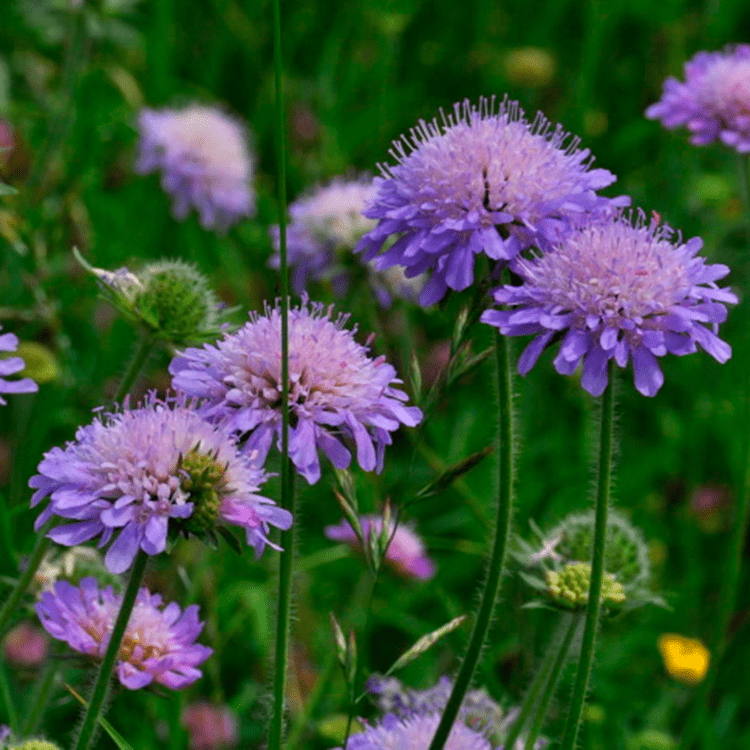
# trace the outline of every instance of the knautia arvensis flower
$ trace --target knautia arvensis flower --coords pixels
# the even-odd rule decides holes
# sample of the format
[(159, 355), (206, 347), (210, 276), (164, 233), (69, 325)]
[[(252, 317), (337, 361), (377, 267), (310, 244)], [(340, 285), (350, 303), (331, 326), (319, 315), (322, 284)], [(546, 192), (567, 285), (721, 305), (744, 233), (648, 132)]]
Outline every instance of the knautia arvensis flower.
[[(119, 680), (125, 687), (134, 690), (155, 682), (171, 689), (180, 689), (196, 681), (203, 675), (197, 667), (211, 655), (212, 649), (195, 642), (203, 627), (198, 618), (198, 605), (192, 605), (182, 610), (174, 601), (164, 607), (161, 596), (140, 588), (118, 655), (115, 671)], [(65, 581), (58, 581), (52, 591), (45, 592), (35, 608), (43, 627), (55, 638), (64, 641), (73, 649), (96, 660), (103, 658), (120, 608), (121, 598), (110, 586), (100, 589), (96, 579), (87, 577), (77, 587)]]
[[(422, 121), (405, 136), (394, 142), (390, 153), (396, 165), (380, 165), (382, 176), (374, 179), (379, 193), (364, 215), (379, 222), (362, 240), (357, 247), (369, 259), (377, 257), (377, 268), (404, 265), (408, 277), (430, 270), (430, 277), (420, 296), (420, 303), (427, 306), (440, 300), (448, 289), (464, 290), (474, 282), (475, 255), (482, 253), (493, 261), (507, 262), (532, 244), (545, 249), (566, 229), (569, 220), (612, 203), (594, 192), (613, 183), (616, 178), (606, 169), (592, 169), (590, 151), (578, 149), (579, 140), (551, 123), (540, 113), (530, 123), (517, 103), (504, 99), (497, 105), (495, 98), (481, 98), (477, 106), (466, 100), (454, 105), (453, 113), (441, 113), (441, 120)], [(384, 244), (395, 235), (396, 241), (391, 245)]]
[[(364, 731), (350, 736), (346, 745), (347, 750), (428, 750), (440, 720), (440, 713), (432, 714), (416, 714), (404, 717), (388, 714), (381, 721), (366, 727)], [(494, 750), (487, 739), (458, 720), (454, 724), (444, 746), (445, 750)]]
[(161, 186), (173, 199), (173, 214), (178, 219), (184, 219), (193, 207), (197, 210), (203, 228), (225, 231), (244, 217), (253, 215), (255, 210), (255, 197), (251, 187), (253, 176), (253, 162), (244, 128), (239, 122), (217, 108), (194, 104), (182, 109), (142, 110), (137, 121), (140, 133), (139, 151), (135, 169), (142, 174), (158, 171), (162, 173)]
[(3, 358), (2, 353), (12, 353), (17, 350), (19, 343), (18, 337), (11, 333), (0, 333), (0, 405), (8, 404), (1, 394), (29, 393), (38, 391), (38, 385), (31, 378), (23, 378), (6, 381), (6, 377), (15, 375), (25, 368), (24, 360), (20, 357), (13, 357)]
[(728, 288), (719, 288), (715, 282), (730, 273), (727, 265), (709, 264), (697, 254), (703, 243), (697, 236), (683, 243), (681, 235), (654, 217), (648, 224), (643, 213), (619, 213), (609, 219), (584, 224), (544, 254), (516, 260), (514, 269), (524, 282), (518, 286), (505, 286), (494, 290), (494, 302), (514, 309), (485, 311), (480, 320), (499, 328), (504, 335), (535, 335), (518, 360), (518, 372), (525, 375), (554, 337), (563, 337), (554, 364), (560, 374), (572, 375), (582, 362), (581, 386), (594, 396), (600, 396), (608, 384), (607, 365), (611, 358), (623, 369), (632, 358), (636, 390), (646, 396), (655, 396), (665, 380), (656, 358), (668, 354), (683, 355), (695, 352), (699, 346), (722, 364), (731, 357), (731, 347), (717, 336), (719, 324), (727, 318), (726, 304), (736, 304), (737, 298)]
[(257, 492), (266, 477), (252, 452), (239, 452), (232, 433), (205, 420), (183, 396), (162, 401), (152, 394), (137, 408), (124, 407), (119, 411), (97, 416), (92, 423), (78, 430), (75, 441), (48, 451), (28, 485), (35, 489), (32, 506), (49, 497), (49, 504), (38, 517), (34, 528), (38, 529), (54, 516), (65, 522), (52, 528), (48, 536), (61, 545), (73, 546), (98, 537), (102, 546), (112, 541), (104, 558), (108, 570), (119, 574), (130, 567), (139, 548), (151, 556), (164, 552), (170, 531), (212, 536), (218, 524), (230, 524), (245, 528), (247, 541), (260, 555), (266, 543), (270, 524), (286, 530), (292, 524), (291, 514)]
[(696, 145), (705, 145), (717, 140), (741, 153), (750, 153), (750, 45), (740, 44), (728, 47), (722, 52), (700, 52), (684, 65), (685, 79), (684, 83), (672, 77), (665, 80), (661, 99), (646, 109), (646, 117), (660, 121), (664, 127), (670, 129), (685, 126), (691, 132), (690, 142)]
[[(311, 484), (320, 478), (321, 470), (318, 450), (322, 451), (337, 468), (347, 468), (351, 460), (351, 447), (355, 450), (359, 465), (366, 471), (380, 471), (383, 466), (385, 447), (392, 442), (391, 433), (403, 425), (414, 426), (422, 420), (419, 408), (404, 405), (409, 397), (395, 386), (401, 383), (395, 370), (383, 357), (371, 358), (368, 346), (357, 343), (353, 331), (346, 328), (348, 315), (333, 316), (332, 308), (303, 300), (301, 306), (289, 310), (289, 345), (290, 411), (289, 456), (299, 473)], [(281, 431), (281, 324), (280, 307), (267, 306), (263, 314), (253, 313), (245, 326), (215, 343), (183, 351), (170, 365), (174, 388), (202, 401), (202, 410), (207, 418), (225, 421), (233, 430), (247, 437), (245, 449), (258, 452), (260, 461), (264, 462), (275, 438), (279, 447)]]
[[(424, 580), (434, 577), (436, 570), (435, 564), (427, 555), (423, 540), (412, 527), (404, 523), (399, 523), (395, 528), (392, 521), (389, 527), (390, 541), (384, 559), (388, 563), (403, 576)], [(328, 539), (346, 543), (354, 547), (362, 547), (349, 521), (344, 518), (339, 524), (326, 526), (323, 532)], [(372, 534), (380, 536), (384, 524), (383, 517), (374, 514), (360, 516), (359, 520), (366, 543)]]

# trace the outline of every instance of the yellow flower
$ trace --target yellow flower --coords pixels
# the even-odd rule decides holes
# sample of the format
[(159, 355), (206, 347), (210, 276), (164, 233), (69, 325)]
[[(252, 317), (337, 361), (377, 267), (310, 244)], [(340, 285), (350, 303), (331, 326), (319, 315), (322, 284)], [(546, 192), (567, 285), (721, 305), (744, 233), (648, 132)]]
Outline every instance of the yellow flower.
[(658, 640), (658, 646), (666, 669), (671, 677), (681, 682), (691, 685), (699, 684), (706, 675), (710, 661), (710, 653), (701, 641), (676, 634), (667, 633), (660, 636)]

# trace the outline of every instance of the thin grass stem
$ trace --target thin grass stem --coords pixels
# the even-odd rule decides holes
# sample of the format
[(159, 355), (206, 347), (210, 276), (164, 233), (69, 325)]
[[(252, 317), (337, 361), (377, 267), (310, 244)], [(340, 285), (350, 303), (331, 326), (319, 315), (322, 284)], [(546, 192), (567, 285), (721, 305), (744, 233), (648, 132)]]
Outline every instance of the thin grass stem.
[(499, 594), (512, 518), (514, 479), (513, 454), (513, 424), (512, 379), (509, 339), (497, 333), (495, 342), (498, 401), (497, 459), (498, 477), (498, 500), (493, 545), (484, 589), (467, 650), (452, 691), (431, 744), (429, 750), (441, 750), (447, 739), (479, 660)]
[(607, 529), (607, 519), (610, 500), (613, 469), (613, 437), (615, 401), (614, 360), (608, 360), (608, 384), (602, 396), (599, 436), (599, 455), (593, 549), (590, 584), (578, 668), (569, 711), (560, 750), (571, 750), (575, 747), (594, 659), (596, 634), (600, 610), (601, 591), (604, 572), (604, 563)]

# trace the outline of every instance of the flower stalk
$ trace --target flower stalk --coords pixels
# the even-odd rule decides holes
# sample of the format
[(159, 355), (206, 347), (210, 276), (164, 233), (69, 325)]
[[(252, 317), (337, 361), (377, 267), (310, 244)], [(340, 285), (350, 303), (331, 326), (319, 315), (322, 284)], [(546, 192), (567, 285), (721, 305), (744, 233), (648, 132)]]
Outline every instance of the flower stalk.
[(112, 673), (114, 669), (128, 623), (133, 610), (149, 557), (143, 550), (139, 550), (134, 561), (129, 580), (123, 596), (119, 612), (112, 631), (107, 648), (97, 675), (75, 746), (75, 750), (88, 750), (93, 740), (102, 711), (103, 705), (107, 694)]
[(431, 744), (429, 750), (441, 750), (446, 742), (480, 657), (499, 592), (505, 561), (512, 516), (514, 487), (513, 444), (514, 430), (510, 344), (508, 338), (497, 333), (495, 342), (498, 403), (497, 458), (498, 478), (498, 500), (493, 545), (484, 590), (466, 653), (452, 691)]
[(613, 437), (615, 401), (614, 360), (608, 360), (608, 384), (602, 396), (599, 438), (599, 456), (592, 566), (590, 584), (578, 668), (569, 711), (560, 750), (573, 750), (575, 746), (593, 664), (596, 635), (600, 611), (601, 592), (604, 573), (604, 565), (607, 529), (607, 518), (610, 500), (613, 469)]

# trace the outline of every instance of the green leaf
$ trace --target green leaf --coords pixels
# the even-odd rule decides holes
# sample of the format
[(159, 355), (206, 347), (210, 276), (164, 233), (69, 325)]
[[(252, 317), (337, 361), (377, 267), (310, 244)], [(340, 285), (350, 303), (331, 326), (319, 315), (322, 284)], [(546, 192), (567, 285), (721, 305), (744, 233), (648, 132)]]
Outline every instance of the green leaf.
[(227, 543), (230, 548), (239, 556), (242, 556), (244, 551), (244, 547), (238, 538), (228, 529), (222, 526), (217, 526), (216, 530)]
[[(105, 718), (101, 717), (99, 719), (99, 723), (103, 729), (117, 746), (121, 750), (133, 750), (132, 746), (123, 738)], [(73, 688), (66, 684), (63, 685), (73, 697), (80, 702), (83, 706), (87, 708), (88, 704), (86, 700), (76, 692)]]
[(467, 473), (493, 452), (493, 447), (490, 444), (481, 450), (456, 463), (449, 467), (440, 475), (426, 484), (417, 491), (412, 502), (420, 501), (438, 494), (446, 489), (457, 479)]

